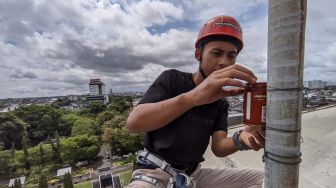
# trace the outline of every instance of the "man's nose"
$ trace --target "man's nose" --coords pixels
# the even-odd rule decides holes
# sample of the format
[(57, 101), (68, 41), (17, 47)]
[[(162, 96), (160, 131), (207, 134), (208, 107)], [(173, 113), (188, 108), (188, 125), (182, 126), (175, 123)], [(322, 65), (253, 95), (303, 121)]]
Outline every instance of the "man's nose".
[(230, 64), (227, 57), (222, 57), (220, 60), (219, 64), (220, 68), (224, 68), (230, 65)]

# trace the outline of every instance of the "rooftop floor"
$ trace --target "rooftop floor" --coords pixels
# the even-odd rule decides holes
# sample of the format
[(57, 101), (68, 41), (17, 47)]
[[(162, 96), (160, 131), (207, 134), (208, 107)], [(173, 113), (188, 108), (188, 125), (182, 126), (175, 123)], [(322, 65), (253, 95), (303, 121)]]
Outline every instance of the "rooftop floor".
[[(304, 141), (301, 143), (302, 161), (300, 165), (299, 188), (320, 188), (335, 187), (336, 183), (336, 107), (332, 107), (330, 108), (323, 109), (315, 111), (302, 114), (302, 130), (301, 135)], [(257, 152), (253, 151), (241, 151), (224, 158), (219, 158), (214, 156), (209, 148), (207, 149), (205, 156), (205, 162), (201, 163), (203, 167), (217, 168), (234, 167), (264, 168), (264, 164), (262, 161), (263, 150)], [(229, 134), (233, 132), (235, 129), (229, 130)]]

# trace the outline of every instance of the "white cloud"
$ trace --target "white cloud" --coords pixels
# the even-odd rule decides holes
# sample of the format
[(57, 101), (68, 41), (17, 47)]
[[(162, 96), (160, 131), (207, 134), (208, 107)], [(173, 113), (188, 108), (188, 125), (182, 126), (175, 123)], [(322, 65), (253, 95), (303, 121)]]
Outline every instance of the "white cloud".
[[(220, 0), (172, 0), (168, 1), (156, 0), (64, 0), (57, 1), (38, 0), (1, 0), (0, 5), (0, 60), (1, 64), (0, 75), (0, 98), (15, 97), (60, 95), (76, 93), (88, 93), (87, 81), (91, 78), (101, 78), (105, 83), (107, 92), (110, 87), (115, 91), (134, 91), (145, 90), (161, 71), (170, 68), (175, 68), (191, 72), (197, 70), (198, 65), (194, 58), (194, 43), (200, 26), (207, 20), (213, 16), (223, 14), (235, 16), (240, 20), (244, 31), (245, 46), (238, 58), (238, 62), (249, 67), (256, 72), (260, 80), (266, 80), (267, 34), (267, 1), (261, 0), (246, 0), (242, 1)], [(336, 28), (333, 24), (336, 20), (336, 13), (333, 9), (334, 0), (322, 1), (324, 2), (308, 1), (308, 9), (306, 39), (305, 68), (305, 80), (313, 79), (336, 80), (335, 71), (336, 49)]]
[(336, 64), (335, 66), (336, 58), (336, 36), (332, 33), (336, 33), (336, 26), (332, 23), (336, 23), (336, 12), (334, 11), (335, 1), (329, 0), (324, 1), (319, 3), (314, 1), (308, 2), (308, 8), (306, 28), (306, 32), (305, 61), (305, 70), (304, 74), (305, 80), (321, 79), (327, 81), (336, 81)]

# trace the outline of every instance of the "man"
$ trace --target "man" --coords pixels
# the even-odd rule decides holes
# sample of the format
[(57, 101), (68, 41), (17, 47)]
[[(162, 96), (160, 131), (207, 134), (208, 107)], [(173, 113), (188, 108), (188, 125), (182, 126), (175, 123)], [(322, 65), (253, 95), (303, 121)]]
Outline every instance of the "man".
[(173, 70), (168, 70), (162, 73), (150, 87), (138, 105), (130, 114), (127, 120), (127, 124), (130, 132), (146, 132), (145, 145), (145, 150), (138, 155), (138, 167), (133, 173), (133, 179), (128, 187), (185, 187), (207, 187), (211, 188), (222, 187), (261, 187), (263, 176), (263, 171), (254, 169), (238, 169), (234, 168), (220, 169), (205, 169), (200, 167), (200, 162), (204, 161), (203, 156), (211, 138), (211, 149), (216, 156), (223, 157), (240, 150), (252, 149), (257, 150), (265, 146), (261, 129), (257, 127), (248, 127), (235, 133), (232, 137), (227, 137), (227, 118), (229, 105), (225, 97), (243, 94), (245, 82), (255, 83), (257, 78), (249, 69), (235, 63), (236, 57), (243, 47), (242, 29), (238, 21), (229, 16), (218, 16), (209, 20), (200, 30), (195, 46), (195, 58), (200, 62), (198, 70), (194, 74)]

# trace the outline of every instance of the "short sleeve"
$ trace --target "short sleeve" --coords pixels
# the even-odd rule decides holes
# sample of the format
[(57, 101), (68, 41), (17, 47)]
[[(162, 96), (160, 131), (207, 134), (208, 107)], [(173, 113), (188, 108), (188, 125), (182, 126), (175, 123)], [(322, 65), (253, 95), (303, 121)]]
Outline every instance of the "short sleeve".
[(140, 101), (139, 104), (148, 103), (152, 103), (162, 101), (168, 99), (172, 97), (172, 85), (171, 78), (172, 74), (171, 70), (167, 70), (167, 71), (162, 72), (149, 88), (146, 92), (145, 94)]
[(219, 102), (218, 114), (216, 119), (214, 129), (213, 127), (213, 132), (221, 130), (227, 132), (228, 124), (228, 115), (229, 103), (224, 99)]

